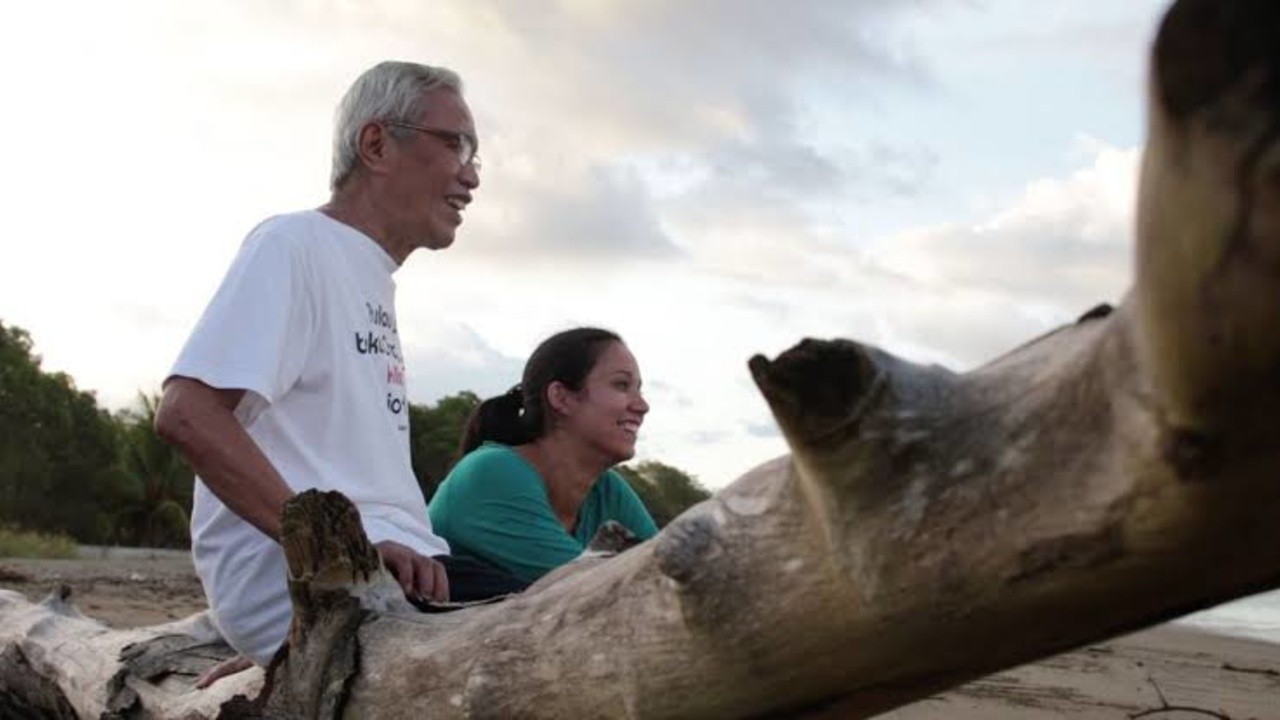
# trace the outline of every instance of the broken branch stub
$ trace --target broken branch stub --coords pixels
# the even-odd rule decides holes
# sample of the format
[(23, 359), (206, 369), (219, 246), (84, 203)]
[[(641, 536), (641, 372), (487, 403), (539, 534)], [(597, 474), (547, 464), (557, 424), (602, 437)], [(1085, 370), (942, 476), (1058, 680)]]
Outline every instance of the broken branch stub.
[(1276, 300), (1280, 281), (1280, 123), (1277, 113), (1280, 102), (1280, 6), (1263, 0), (1227, 2), (1186, 0), (1175, 4), (1164, 19), (1154, 47), (1149, 96), (1148, 136), (1142, 163), (1137, 218), (1137, 279), (1133, 302), (1139, 319), (1134, 328), (1153, 398), (1171, 433), (1181, 433), (1190, 453), (1239, 452), (1274, 439), (1274, 398), (1279, 397), (1280, 305)]
[[(293, 618), (287, 642), (272, 661), (262, 692), (251, 705), (241, 702), (224, 709), (225, 718), (260, 717), (338, 718), (345, 708), (350, 684), (359, 671), (359, 650), (357, 630), (367, 611), (361, 600), (400, 592), (399, 586), (390, 579), (376, 551), (364, 532), (357, 509), (345, 496), (335, 491), (308, 490), (298, 494), (286, 504), (282, 525), (282, 542), (289, 570), (289, 590), (293, 606)], [(386, 609), (375, 604), (367, 609)]]

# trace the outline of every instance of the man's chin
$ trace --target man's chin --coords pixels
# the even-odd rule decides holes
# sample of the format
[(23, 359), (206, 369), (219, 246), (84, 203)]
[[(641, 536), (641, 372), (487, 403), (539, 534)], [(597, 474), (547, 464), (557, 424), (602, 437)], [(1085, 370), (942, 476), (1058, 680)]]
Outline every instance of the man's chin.
[(452, 231), (448, 233), (439, 233), (427, 239), (423, 242), (422, 247), (431, 250), (440, 250), (448, 248), (454, 243), (455, 235)]

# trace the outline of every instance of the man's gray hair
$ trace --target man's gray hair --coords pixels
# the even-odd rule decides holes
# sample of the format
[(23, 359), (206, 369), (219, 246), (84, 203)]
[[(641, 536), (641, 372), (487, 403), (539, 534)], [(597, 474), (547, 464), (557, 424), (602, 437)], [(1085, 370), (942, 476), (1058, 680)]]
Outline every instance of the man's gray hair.
[(416, 122), (425, 110), (423, 94), (438, 87), (446, 87), (461, 95), (462, 83), (458, 74), (449, 69), (399, 61), (384, 61), (361, 74), (342, 98), (336, 113), (330, 186), (334, 191), (341, 186), (357, 167), (359, 134), (364, 126), (371, 122), (385, 120)]

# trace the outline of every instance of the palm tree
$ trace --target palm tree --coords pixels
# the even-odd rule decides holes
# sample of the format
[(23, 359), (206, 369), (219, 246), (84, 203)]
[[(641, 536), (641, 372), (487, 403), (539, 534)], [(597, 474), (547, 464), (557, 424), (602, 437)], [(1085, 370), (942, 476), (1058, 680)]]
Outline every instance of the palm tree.
[(121, 426), (119, 464), (109, 502), (114, 508), (112, 515), (113, 535), (118, 542), (149, 547), (189, 547), (189, 522), (194, 474), (176, 449), (161, 439), (153, 428), (160, 396), (139, 393), (141, 410), (127, 410), (116, 416)]

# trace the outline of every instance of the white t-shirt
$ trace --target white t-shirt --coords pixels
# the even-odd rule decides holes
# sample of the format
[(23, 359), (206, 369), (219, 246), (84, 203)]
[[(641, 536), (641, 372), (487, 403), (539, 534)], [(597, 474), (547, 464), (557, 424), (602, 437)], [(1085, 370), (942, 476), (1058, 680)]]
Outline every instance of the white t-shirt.
[[(192, 377), (216, 388), (247, 390), (234, 414), (293, 490), (339, 490), (356, 504), (371, 542), (392, 540), (429, 556), (449, 553), (447, 543), (432, 532), (425, 501), (411, 469), (404, 364), (394, 308), (396, 262), (372, 239), (316, 210), (269, 218), (250, 233), (171, 371), (172, 376)], [(197, 482), (191, 523), (195, 566), (209, 600), (213, 618), (232, 647), (265, 665), (286, 637), (291, 615), (283, 551), (279, 545), (228, 509), (202, 482)]]

